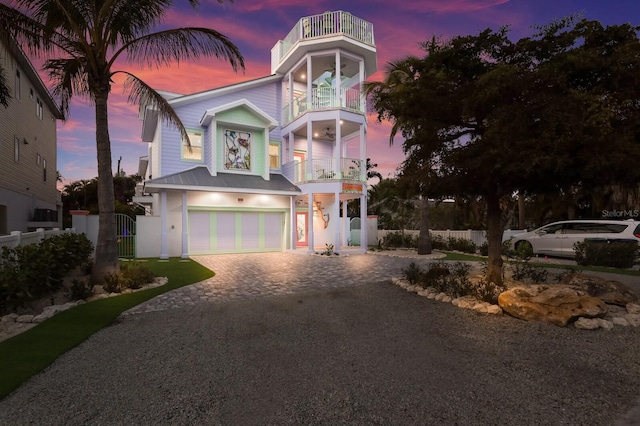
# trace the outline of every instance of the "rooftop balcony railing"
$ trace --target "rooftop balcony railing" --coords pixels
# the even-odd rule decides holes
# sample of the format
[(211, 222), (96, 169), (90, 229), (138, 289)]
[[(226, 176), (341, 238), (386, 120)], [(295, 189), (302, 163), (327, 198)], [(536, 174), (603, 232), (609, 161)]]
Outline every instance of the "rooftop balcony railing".
[(349, 158), (340, 158), (338, 162), (334, 157), (313, 157), (311, 170), (308, 169), (306, 161), (302, 162), (291, 162), (283, 164), (283, 174), (294, 183), (300, 183), (312, 181), (341, 181), (345, 180), (354, 181), (366, 181), (362, 177), (362, 169), (363, 161), (359, 159)]
[(272, 64), (279, 64), (281, 59), (285, 57), (291, 50), (295, 44), (302, 40), (313, 39), (338, 35), (344, 35), (371, 46), (374, 46), (373, 26), (371, 23), (356, 17), (347, 12), (341, 11), (335, 11), (301, 18), (284, 39), (279, 41), (272, 49)]

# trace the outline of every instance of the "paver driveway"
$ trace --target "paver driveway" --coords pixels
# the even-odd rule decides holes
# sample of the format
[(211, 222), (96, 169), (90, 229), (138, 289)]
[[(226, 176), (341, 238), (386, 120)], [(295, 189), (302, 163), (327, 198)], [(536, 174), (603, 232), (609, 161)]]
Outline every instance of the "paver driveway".
[(267, 253), (197, 256), (192, 258), (215, 272), (215, 276), (202, 282), (166, 293), (128, 311), (125, 315), (190, 306), (200, 302), (252, 299), (261, 296), (278, 295), (317, 291), (333, 288), (349, 287), (366, 283), (389, 282), (392, 277), (400, 277), (403, 269), (413, 262), (424, 265), (444, 255), (439, 254), (419, 256), (401, 252), (395, 256), (367, 254), (334, 256), (311, 255), (288, 253)]

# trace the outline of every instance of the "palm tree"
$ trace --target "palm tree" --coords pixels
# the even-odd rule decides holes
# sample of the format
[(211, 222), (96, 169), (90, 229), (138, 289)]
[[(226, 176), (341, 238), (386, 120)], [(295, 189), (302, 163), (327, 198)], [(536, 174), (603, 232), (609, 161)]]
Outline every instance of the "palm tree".
[[(46, 59), (43, 67), (48, 73), (53, 89), (53, 95), (60, 101), (63, 114), (68, 115), (71, 98), (75, 95), (89, 98), (95, 106), (99, 210), (99, 231), (92, 276), (94, 281), (101, 281), (106, 273), (119, 271), (117, 250), (114, 195), (107, 105), (115, 74), (126, 75), (124, 86), (129, 102), (155, 107), (166, 122), (173, 124), (179, 129), (185, 142), (189, 140), (185, 129), (175, 112), (163, 98), (147, 84), (129, 71), (113, 69), (117, 60), (124, 59), (141, 67), (162, 67), (178, 61), (213, 56), (228, 61), (234, 71), (244, 67), (244, 61), (237, 47), (223, 34), (208, 28), (185, 28), (151, 31), (159, 25), (175, 1), (169, 0), (10, 0), (0, 6), (0, 34), (6, 38), (13, 36), (29, 54)], [(199, 5), (199, 0), (187, 0), (195, 10)], [(217, 0), (221, 5), (225, 0)]]
[[(413, 56), (394, 62), (388, 64), (384, 81), (365, 83), (364, 92), (372, 98), (374, 107), (379, 112), (378, 121), (387, 120), (393, 122), (388, 143), (392, 145), (398, 132), (407, 139), (416, 138), (420, 128), (420, 115), (416, 116), (416, 110), (422, 111), (409, 103), (404, 110), (395, 115), (391, 114), (386, 106), (390, 103), (398, 104), (396, 100), (401, 99), (400, 105), (408, 98), (408, 94), (416, 90), (414, 83), (420, 73), (418, 59)], [(429, 229), (428, 197), (425, 192), (424, 182), (413, 179), (417, 185), (421, 201), (420, 230), (418, 242), (418, 254), (431, 254), (432, 247)], [(412, 163), (408, 159), (403, 167), (408, 174), (414, 174), (429, 175), (429, 164), (424, 164), (424, 161), (420, 161), (420, 169), (408, 169)], [(404, 147), (405, 153), (411, 154), (407, 144)]]

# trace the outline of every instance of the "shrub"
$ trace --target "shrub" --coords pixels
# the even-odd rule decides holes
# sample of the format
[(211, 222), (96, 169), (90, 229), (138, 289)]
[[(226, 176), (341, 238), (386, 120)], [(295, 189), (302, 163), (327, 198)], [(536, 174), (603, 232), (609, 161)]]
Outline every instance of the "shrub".
[(449, 237), (447, 240), (447, 246), (449, 250), (454, 250), (472, 254), (476, 253), (476, 245), (470, 240), (462, 238)]
[(478, 248), (480, 255), (484, 256), (488, 256), (489, 247), (488, 242), (484, 242), (483, 244), (478, 247)]
[(64, 276), (76, 267), (86, 262), (93, 250), (92, 244), (84, 234), (65, 234), (49, 237), (36, 244), (32, 244), (10, 248), (4, 247), (0, 256), (0, 314), (23, 305), (29, 302), (48, 295), (62, 287)]
[(420, 284), (420, 283), (424, 282), (424, 272), (415, 262), (411, 262), (408, 267), (403, 270), (402, 273), (403, 277), (412, 285)]
[(150, 283), (155, 279), (155, 274), (147, 266), (137, 262), (129, 262), (131, 263), (121, 265), (121, 274), (124, 279), (128, 281), (126, 288), (136, 289), (141, 288), (145, 285)]
[(548, 271), (544, 268), (530, 263), (531, 256), (532, 254), (530, 248), (521, 246), (515, 251), (516, 256), (515, 260), (511, 265), (512, 278), (517, 281), (529, 281), (533, 283), (543, 283), (547, 281), (548, 275)]
[(497, 304), (498, 300), (498, 296), (503, 292), (507, 290), (506, 286), (502, 285), (498, 285), (492, 282), (488, 282), (483, 277), (478, 283), (475, 289), (475, 296), (482, 301), (487, 302), (493, 304)]
[(435, 235), (435, 236), (431, 235), (432, 248), (438, 250), (445, 250), (448, 248), (446, 243), (443, 237), (439, 235)]
[(404, 234), (397, 231), (388, 233), (383, 237), (382, 242), (382, 246), (386, 247), (395, 248), (401, 248), (399, 247), (408, 248), (417, 248), (417, 238), (416, 238), (409, 234)]
[(69, 291), (68, 296), (71, 301), (85, 299), (93, 295), (94, 294), (93, 285), (94, 284), (90, 284), (88, 280), (73, 279)]
[(632, 268), (637, 259), (639, 246), (637, 242), (633, 240), (586, 240), (574, 244), (574, 248), (576, 255), (576, 262), (581, 265), (604, 266), (618, 268)]

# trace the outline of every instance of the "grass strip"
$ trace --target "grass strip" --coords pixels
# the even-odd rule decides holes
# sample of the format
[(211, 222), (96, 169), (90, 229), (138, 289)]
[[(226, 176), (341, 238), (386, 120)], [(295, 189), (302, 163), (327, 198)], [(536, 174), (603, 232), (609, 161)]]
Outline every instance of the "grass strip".
[(0, 399), (5, 397), (28, 379), (48, 366), (64, 353), (78, 345), (98, 331), (112, 323), (123, 312), (154, 297), (169, 291), (210, 278), (215, 274), (195, 261), (173, 258), (166, 261), (155, 259), (142, 260), (158, 276), (168, 276), (168, 283), (163, 286), (95, 301), (81, 305), (60, 313), (25, 332), (4, 341), (0, 343)]

